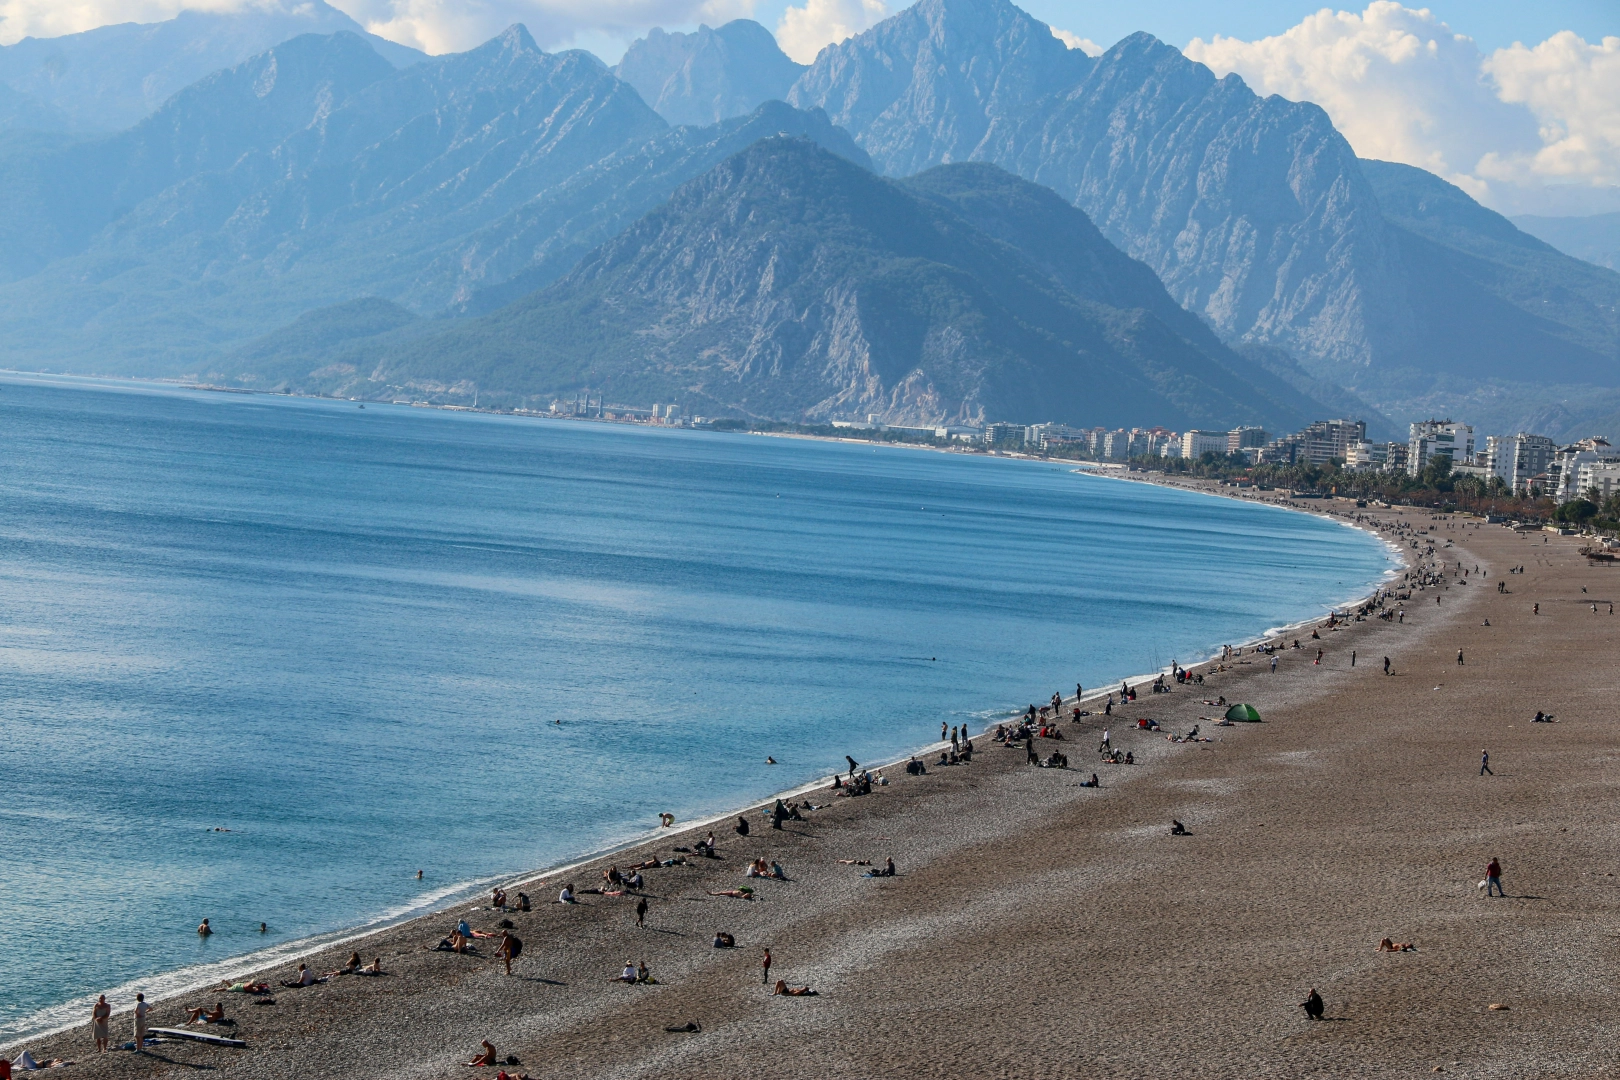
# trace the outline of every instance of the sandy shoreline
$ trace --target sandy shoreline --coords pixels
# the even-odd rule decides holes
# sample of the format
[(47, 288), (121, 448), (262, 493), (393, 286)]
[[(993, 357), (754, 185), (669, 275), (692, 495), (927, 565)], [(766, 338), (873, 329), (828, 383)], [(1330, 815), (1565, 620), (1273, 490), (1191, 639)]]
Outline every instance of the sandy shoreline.
[[(629, 901), (587, 895), (577, 908), (550, 904), (557, 882), (527, 889), (537, 910), (511, 916), (526, 947), (510, 980), (488, 959), (421, 952), (461, 914), (486, 927), (500, 916), (468, 906), (372, 934), (361, 947), (394, 974), (278, 993), (273, 1007), (225, 996), (246, 1051), (167, 1043), (149, 1055), (90, 1056), (87, 1027), (28, 1045), (36, 1055), (76, 1057), (75, 1073), (149, 1075), (212, 1067), (246, 1075), (494, 1076), (460, 1067), (486, 1036), (532, 1076), (721, 1076), (768, 1067), (787, 1076), (900, 1075), (1278, 1075), (1410, 1075), (1437, 1067), (1470, 1075), (1606, 1075), (1610, 943), (1620, 927), (1620, 887), (1607, 869), (1616, 758), (1605, 666), (1617, 624), (1586, 606), (1613, 600), (1608, 568), (1587, 566), (1572, 538), (1515, 535), (1498, 526), (1460, 529), (1416, 509), (1403, 516), (1460, 545), (1443, 558), (1527, 571), (1414, 594), (1404, 623), (1365, 622), (1322, 634), (1323, 666), (1312, 649), (1283, 652), (1277, 675), (1255, 661), (1209, 679), (1205, 692), (1257, 703), (1268, 724), (1204, 730), (1216, 743), (1176, 744), (1119, 723), (1140, 714), (1180, 732), (1214, 712), (1195, 691), (1143, 696), (1112, 723), (1113, 740), (1145, 763), (1135, 768), (1094, 764), (1100, 717), (1064, 726), (1071, 771), (1026, 768), (1023, 753), (981, 741), (974, 764), (896, 780), (865, 799), (838, 799), (778, 834), (757, 817), (746, 841), (719, 827), (721, 860), (648, 872), (649, 929), (637, 930)], [(741, 865), (757, 855), (783, 863), (791, 881), (758, 883), (753, 903), (708, 894), (743, 882)], [(759, 987), (758, 948), (769, 945), (782, 978), (817, 986), (818, 998), (775, 999)], [(1481, 901), (1474, 885), (1492, 854), (1504, 859), (1509, 899)], [(648, 962), (661, 984), (632, 988), (607, 982), (627, 957)], [(871, 881), (838, 860), (894, 855), (900, 877)], [(1311, 1024), (1294, 1005), (1313, 984), (1325, 995), (1331, 1023)], [(1380, 957), (1371, 947), (1383, 935), (1420, 943), (1418, 952)], [(738, 950), (712, 950), (708, 939), (721, 928), (737, 935)], [(663, 855), (690, 838), (665, 836), (645, 849)], [(318, 969), (337, 967), (348, 948), (323, 951)], [(1558, 725), (1529, 725), (1536, 707), (1557, 713)], [(1167, 837), (1170, 816), (1187, 822), (1193, 837)], [(1490, 748), (1495, 776), (1478, 774), (1480, 746)], [(172, 1025), (177, 1002), (160, 1005), (155, 1021)], [(702, 1034), (665, 1034), (690, 1019)], [(1394, 657), (1394, 679), (1369, 661)], [(1102, 790), (1077, 786), (1096, 770)], [(595, 864), (573, 878), (594, 885)]]

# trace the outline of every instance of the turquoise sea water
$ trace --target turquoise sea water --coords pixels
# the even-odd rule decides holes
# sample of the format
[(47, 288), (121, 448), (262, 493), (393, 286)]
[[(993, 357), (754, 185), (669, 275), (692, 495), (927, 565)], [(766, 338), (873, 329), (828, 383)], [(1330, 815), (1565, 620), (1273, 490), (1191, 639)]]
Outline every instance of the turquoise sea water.
[[(412, 910), (495, 876), (549, 864), (644, 832), (663, 810), (689, 821), (824, 775), (844, 760), (879, 761), (936, 739), (940, 722), (979, 724), (1062, 690), (1190, 660), (1367, 591), (1393, 564), (1371, 536), (1305, 515), (1083, 475), (1059, 465), (832, 443), (549, 421), (11, 376), (0, 379), (0, 918), (14, 941), (0, 956), (0, 1040), (70, 1014), (40, 1011), (112, 987), (174, 985), (199, 965)], [(202, 942), (193, 929), (205, 915), (219, 932)]]

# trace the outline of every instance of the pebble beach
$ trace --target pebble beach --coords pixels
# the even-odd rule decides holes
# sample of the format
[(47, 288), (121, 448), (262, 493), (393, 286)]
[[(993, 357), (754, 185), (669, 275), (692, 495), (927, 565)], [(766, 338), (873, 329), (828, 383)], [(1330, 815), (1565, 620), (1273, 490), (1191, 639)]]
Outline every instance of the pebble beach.
[[(912, 776), (893, 766), (870, 796), (807, 795), (819, 808), (775, 831), (754, 807), (748, 837), (717, 824), (718, 857), (646, 870), (647, 925), (636, 926), (636, 897), (580, 892), (578, 905), (557, 904), (558, 876), (515, 883), (534, 901), (531, 912), (493, 911), (485, 899), (398, 925), (307, 958), (317, 972), (339, 968), (353, 947), (386, 973), (284, 990), (292, 965), (259, 973), (271, 995), (194, 993), (156, 1003), (151, 1026), (181, 1027), (185, 1007), (223, 1001), (233, 1025), (205, 1029), (246, 1043), (238, 1049), (168, 1039), (141, 1053), (94, 1054), (89, 1025), (7, 1048), (75, 1062), (52, 1075), (142, 1077), (210, 1072), (243, 1077), (612, 1077), (1075, 1076), (1604, 1076), (1614, 1069), (1607, 998), (1620, 911), (1611, 807), (1620, 789), (1620, 737), (1613, 714), (1616, 567), (1588, 563), (1574, 538), (1324, 499), (1322, 506), (1385, 530), (1400, 522), (1432, 544), (1448, 582), (1388, 603), (1405, 617), (1290, 630), (1275, 671), (1262, 653), (1195, 668), (1205, 680), (1060, 725), (1063, 738), (1036, 744), (1068, 755), (1069, 769), (1030, 768), (1025, 753), (978, 735), (972, 762)], [(506, 919), (524, 947), (509, 977), (484, 937), (478, 956), (429, 951), (460, 919), (489, 932)], [(604, 868), (673, 857), (701, 836), (676, 826), (649, 843), (567, 872), (580, 891), (599, 885)], [(1255, 704), (1265, 722), (1215, 727), (1218, 698)], [(1501, 860), (1506, 898), (1485, 898), (1478, 885), (1490, 858)], [(1136, 765), (1104, 764), (1095, 751), (1104, 726)], [(754, 858), (780, 863), (787, 881), (743, 878)], [(656, 982), (634, 985), (613, 981), (626, 962), (645, 963)], [(114, 1002), (113, 1045), (130, 1040), (129, 1002)], [(487, 1039), (507, 1065), (467, 1067)], [(895, 878), (865, 878), (860, 861), (897, 863)], [(1322, 1021), (1298, 1007), (1313, 987), (1326, 1002)], [(1417, 946), (1394, 955), (1373, 951), (1384, 937)], [(773, 996), (778, 977), (815, 996)], [(1197, 725), (1208, 742), (1170, 741)], [(712, 894), (747, 884), (753, 900)], [(737, 947), (712, 947), (723, 930)]]

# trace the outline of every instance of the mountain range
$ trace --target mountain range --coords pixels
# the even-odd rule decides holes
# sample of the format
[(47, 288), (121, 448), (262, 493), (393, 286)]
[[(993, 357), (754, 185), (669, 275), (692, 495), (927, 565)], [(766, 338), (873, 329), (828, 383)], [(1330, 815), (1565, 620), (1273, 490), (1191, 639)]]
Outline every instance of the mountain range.
[[(1317, 106), (1258, 96), (1142, 33), (1090, 58), (1006, 0), (925, 0), (799, 67), (753, 22), (647, 36), (612, 70), (584, 52), (543, 53), (519, 26), (473, 51), (399, 67), (354, 32), (297, 37), (189, 85), (124, 132), (92, 138), (16, 132), (0, 141), (0, 344), (8, 364), (147, 374), (210, 373), (249, 384), (331, 389), (350, 377), (313, 360), (393, 343), (383, 368), (341, 361), (372, 382), (529, 397), (581, 380), (688, 392), (752, 415), (832, 417), (840, 409), (928, 420), (1036, 408), (1044, 400), (1086, 417), (1098, 396), (1057, 393), (1084, 351), (1092, 383), (1191, 422), (1215, 416), (1164, 391), (1167, 382), (1210, 387), (1210, 403), (1276, 425), (1304, 411), (1358, 407), (1375, 421), (1456, 408), (1495, 431), (1533, 420), (1574, 429), (1620, 407), (1620, 274), (1565, 256), (1421, 169), (1359, 159)], [(812, 140), (828, 203), (799, 188), (792, 205), (832, 208), (866, 168), (903, 183), (868, 189), (897, 206), (922, 198), (912, 238), (847, 233), (810, 248), (821, 262), (780, 287), (800, 307), (794, 322), (764, 300), (712, 309), (681, 292), (677, 268), (724, 256), (736, 280), (754, 280), (755, 221), (722, 238), (670, 216), (677, 201), (743, 159), (750, 182), (779, 183), (750, 146)], [(941, 166), (995, 166), (968, 185), (1022, 200), (1010, 178), (1051, 191), (1159, 290), (1110, 296), (1064, 282), (1056, 265), (915, 187)], [(1015, 247), (1020, 276), (1049, 315), (1012, 303), (955, 247), (916, 281), (950, 303), (913, 305), (867, 271), (933, 249), (944, 214), (958, 235)], [(558, 343), (558, 321), (592, 295), (637, 311), (641, 336), (613, 335), (609, 354), (520, 344), (527, 332)], [(969, 365), (936, 347), (950, 334), (1013, 322)], [(1117, 331), (1134, 309), (1170, 331), (1128, 346)], [(0, 117), (63, 105), (0, 93)], [(884, 330), (878, 295), (929, 345)], [(806, 328), (836, 323), (850, 330), (838, 353)], [(996, 350), (1008, 340), (1031, 350), (1022, 369)], [(1033, 370), (1054, 389), (1043, 396), (1017, 389)], [(1166, 302), (1202, 329), (1168, 319)], [(1036, 340), (1075, 346), (1042, 353)], [(625, 246), (651, 245), (642, 262)]]
[[(487, 316), (436, 327), (403, 323), (371, 305), (344, 313), (377, 328), (313, 359), (329, 393), (366, 396), (482, 390), (484, 402), (526, 405), (589, 391), (628, 401), (680, 399), (699, 413), (826, 420), (878, 414), (895, 423), (983, 423), (988, 417), (1053, 414), (1074, 423), (1215, 423), (1234, 416), (1246, 422), (1301, 424), (1318, 403), (1272, 380), (1244, 376), (1248, 365), (1170, 297), (1151, 270), (1113, 247), (1079, 211), (1048, 190), (986, 165), (943, 165), (907, 180), (890, 181), (805, 139), (779, 136), (758, 141), (678, 189), (666, 203), (590, 254), (563, 278)], [(264, 365), (271, 337), (235, 359)]]
[[(216, 71), (234, 66), (299, 34), (348, 32), (365, 38), (374, 50), (398, 68), (426, 58), (421, 52), (368, 33), (349, 16), (320, 0), (297, 0), (293, 3), (254, 4), (234, 12), (183, 11), (171, 20), (150, 24), (122, 23), (49, 39), (26, 37), (0, 51), (0, 131), (22, 129), (55, 131), (108, 132), (125, 129), (147, 117), (178, 91)], [(28, 103), (23, 110), (6, 105), (13, 98)]]

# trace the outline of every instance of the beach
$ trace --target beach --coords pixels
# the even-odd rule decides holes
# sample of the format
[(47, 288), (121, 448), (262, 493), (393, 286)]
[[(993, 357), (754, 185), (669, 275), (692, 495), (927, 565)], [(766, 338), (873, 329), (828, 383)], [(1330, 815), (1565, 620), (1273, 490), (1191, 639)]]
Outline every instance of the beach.
[[(812, 793), (820, 808), (776, 831), (755, 811), (747, 838), (716, 826), (720, 858), (646, 870), (647, 927), (636, 927), (634, 898), (581, 893), (579, 905), (554, 904), (561, 879), (521, 883), (535, 910), (503, 915), (478, 902), (389, 928), (356, 942), (365, 962), (381, 957), (384, 977), (341, 976), (252, 1005), (246, 995), (195, 993), (157, 1004), (152, 1026), (177, 1026), (185, 1006), (223, 1001), (245, 1050), (166, 1041), (144, 1054), (92, 1054), (89, 1026), (24, 1044), (36, 1058), (70, 1057), (74, 1076), (180, 1075), (203, 1068), (238, 1076), (491, 1076), (498, 1070), (463, 1067), (488, 1038), (512, 1075), (708, 1077), (763, 1071), (782, 1076), (1338, 1075), (1601, 1076), (1611, 1069), (1609, 985), (1620, 893), (1610, 857), (1619, 742), (1609, 720), (1615, 568), (1587, 565), (1575, 539), (1390, 510), (1359, 514), (1429, 528), (1451, 585), (1414, 592), (1402, 620), (1350, 622), (1278, 653), (1278, 670), (1252, 651), (1204, 681), (1062, 725), (1063, 741), (1037, 740), (1041, 753), (1066, 752), (1070, 769), (1029, 768), (1024, 753), (980, 736), (972, 764), (887, 773), (890, 783), (859, 799)], [(506, 917), (525, 946), (509, 978), (483, 938), (478, 957), (426, 951), (461, 919), (488, 931)], [(669, 857), (698, 838), (676, 827), (652, 843), (569, 872), (580, 890), (597, 886), (607, 865)], [(1255, 704), (1265, 723), (1213, 727), (1216, 697)], [(761, 979), (761, 948), (772, 954), (771, 979), (815, 988), (813, 997), (774, 997)], [(1095, 751), (1103, 727), (1139, 764), (1101, 764)], [(784, 866), (788, 881), (744, 880), (743, 866), (757, 856)], [(1490, 858), (1500, 858), (1507, 897), (1486, 899), (1478, 887)], [(656, 985), (612, 983), (626, 961), (647, 963)], [(898, 876), (873, 879), (849, 861), (893, 856)], [(1314, 987), (1325, 999), (1325, 1020), (1313, 1022), (1298, 1005)], [(316, 972), (339, 968), (352, 945), (312, 957)], [(114, 1045), (130, 1039), (126, 1001), (113, 1019)], [(1382, 937), (1416, 944), (1415, 952), (1374, 953)], [(1212, 742), (1169, 742), (1196, 725)], [(735, 935), (736, 949), (711, 947), (717, 930)], [(1029, 687), (1030, 701), (1046, 701), (1058, 684)], [(710, 894), (752, 885), (753, 901)], [(294, 974), (285, 964), (260, 976), (273, 984)], [(1127, 726), (1141, 716), (1159, 722), (1160, 733)], [(1558, 722), (1530, 723), (1539, 708)]]

